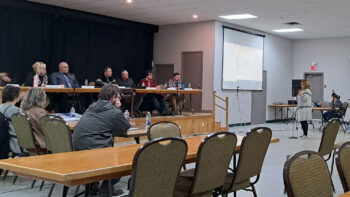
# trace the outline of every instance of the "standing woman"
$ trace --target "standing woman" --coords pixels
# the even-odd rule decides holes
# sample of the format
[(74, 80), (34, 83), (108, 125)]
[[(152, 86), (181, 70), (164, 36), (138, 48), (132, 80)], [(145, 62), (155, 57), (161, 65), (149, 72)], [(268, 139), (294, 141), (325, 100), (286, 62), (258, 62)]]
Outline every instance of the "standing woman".
[(308, 121), (311, 121), (312, 119), (312, 94), (310, 84), (307, 80), (302, 80), (301, 85), (302, 90), (299, 91), (297, 96), (298, 108), (298, 121), (300, 121), (302, 129), (303, 129), (303, 136), (301, 136), (301, 138), (305, 138), (307, 137), (308, 129)]

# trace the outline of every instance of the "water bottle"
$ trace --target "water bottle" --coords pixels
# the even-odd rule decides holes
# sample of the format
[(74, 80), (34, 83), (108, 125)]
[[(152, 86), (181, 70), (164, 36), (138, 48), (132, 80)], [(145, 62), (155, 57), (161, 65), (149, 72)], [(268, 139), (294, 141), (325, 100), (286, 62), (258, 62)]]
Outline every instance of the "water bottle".
[(149, 112), (147, 112), (146, 117), (146, 129), (148, 129), (151, 125), (151, 113)]
[(88, 86), (88, 79), (85, 79), (84, 84), (86, 86)]
[(129, 120), (130, 116), (130, 114), (128, 110), (125, 110), (124, 115), (127, 120)]
[(73, 105), (70, 110), (70, 114), (74, 114), (75, 113), (75, 109)]
[(141, 86), (144, 87), (145, 87), (145, 83), (143, 81)]
[(181, 83), (181, 90), (184, 90), (185, 87), (184, 83)]
[(191, 88), (191, 83), (189, 83), (188, 86), (188, 88)]
[(150, 87), (150, 81), (148, 81), (148, 86), (146, 87)]

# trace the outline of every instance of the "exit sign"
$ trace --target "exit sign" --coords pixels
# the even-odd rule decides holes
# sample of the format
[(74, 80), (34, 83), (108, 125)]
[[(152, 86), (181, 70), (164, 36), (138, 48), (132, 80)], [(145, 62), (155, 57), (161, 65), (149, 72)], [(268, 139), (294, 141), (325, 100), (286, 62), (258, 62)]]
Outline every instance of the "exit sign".
[(311, 62), (310, 71), (317, 71), (317, 64), (318, 63), (314, 62), (312, 64)]

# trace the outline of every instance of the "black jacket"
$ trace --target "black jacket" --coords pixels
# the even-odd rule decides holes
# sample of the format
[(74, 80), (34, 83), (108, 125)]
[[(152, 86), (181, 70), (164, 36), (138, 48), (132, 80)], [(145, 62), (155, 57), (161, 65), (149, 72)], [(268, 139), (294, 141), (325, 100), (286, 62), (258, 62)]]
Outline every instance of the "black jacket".
[(111, 77), (107, 77), (103, 75), (103, 76), (95, 81), (95, 86), (97, 87), (101, 87), (105, 85), (106, 84), (117, 84), (117, 83), (116, 79), (112, 76)]
[(75, 150), (81, 150), (94, 149), (108, 147), (112, 147), (114, 142), (113, 137), (116, 136), (124, 135), (130, 127), (129, 121), (125, 118), (123, 113), (108, 101), (99, 99), (97, 102), (93, 103), (83, 115), (76, 126), (73, 133), (73, 145)]

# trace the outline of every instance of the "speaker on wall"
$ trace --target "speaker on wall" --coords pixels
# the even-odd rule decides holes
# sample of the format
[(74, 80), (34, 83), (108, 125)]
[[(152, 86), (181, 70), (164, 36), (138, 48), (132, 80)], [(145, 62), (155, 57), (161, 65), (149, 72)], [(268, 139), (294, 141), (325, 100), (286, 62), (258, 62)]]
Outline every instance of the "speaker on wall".
[(292, 97), (296, 97), (298, 93), (299, 90), (301, 90), (301, 83), (302, 79), (293, 79), (292, 82)]

